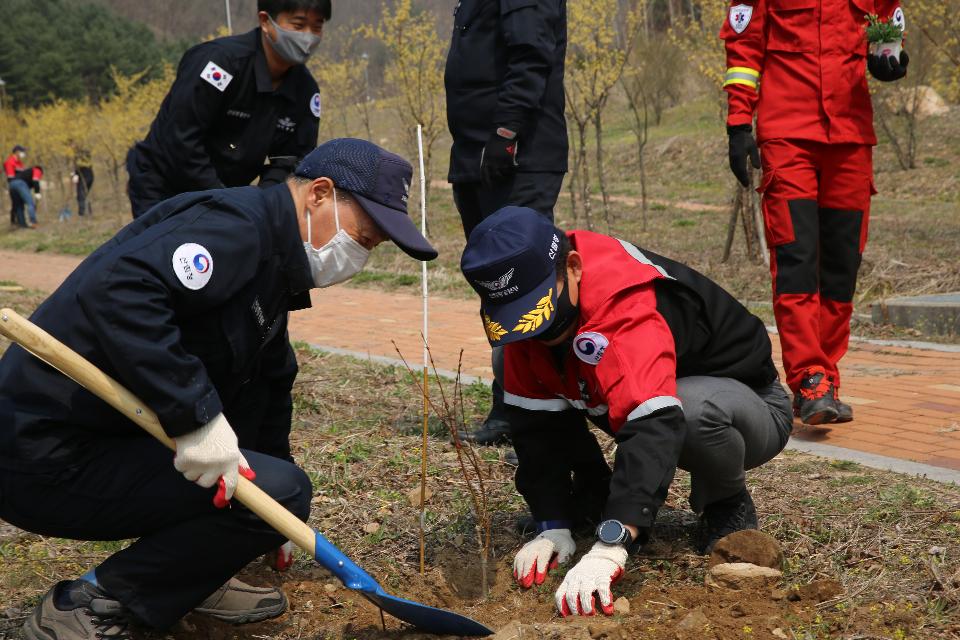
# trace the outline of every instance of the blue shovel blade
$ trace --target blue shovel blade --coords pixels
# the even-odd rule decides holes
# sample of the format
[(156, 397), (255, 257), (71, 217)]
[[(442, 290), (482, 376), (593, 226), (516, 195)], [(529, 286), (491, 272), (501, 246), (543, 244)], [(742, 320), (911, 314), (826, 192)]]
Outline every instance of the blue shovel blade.
[(491, 635), (493, 631), (480, 623), (460, 614), (389, 595), (383, 589), (375, 580), (317, 531), (314, 553), (315, 560), (336, 575), (348, 589), (358, 591), (366, 598), (387, 613), (426, 632), (440, 635), (483, 636)]
[(484, 625), (470, 618), (451, 611), (432, 607), (390, 595), (378, 587), (378, 591), (374, 593), (362, 593), (366, 598), (384, 611), (399, 619), (416, 627), (420, 630), (439, 635), (472, 636), (488, 636), (494, 632)]

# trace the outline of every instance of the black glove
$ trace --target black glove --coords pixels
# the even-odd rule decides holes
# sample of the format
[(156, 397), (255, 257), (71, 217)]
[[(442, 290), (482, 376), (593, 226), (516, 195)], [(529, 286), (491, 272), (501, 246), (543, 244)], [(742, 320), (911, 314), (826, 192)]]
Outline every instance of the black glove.
[(907, 68), (909, 61), (909, 57), (906, 51), (901, 50), (899, 60), (891, 56), (878, 56), (870, 53), (867, 58), (867, 66), (870, 73), (875, 79), (884, 82), (889, 82), (898, 80), (906, 76)]
[(271, 156), (269, 159), (269, 164), (265, 165), (261, 170), (258, 186), (263, 187), (270, 186), (284, 182), (294, 170), (299, 159), (295, 156)]
[(755, 140), (752, 134), (752, 127), (748, 124), (727, 126), (727, 131), (729, 139), (729, 164), (732, 172), (741, 184), (745, 187), (749, 186), (750, 179), (747, 164), (747, 155), (749, 154), (752, 166), (757, 170), (761, 167), (759, 151)]
[(481, 182), (486, 187), (490, 187), (508, 177), (518, 167), (517, 158), (518, 143), (517, 138), (517, 132), (513, 129), (505, 127), (498, 127), (488, 140), (481, 155)]

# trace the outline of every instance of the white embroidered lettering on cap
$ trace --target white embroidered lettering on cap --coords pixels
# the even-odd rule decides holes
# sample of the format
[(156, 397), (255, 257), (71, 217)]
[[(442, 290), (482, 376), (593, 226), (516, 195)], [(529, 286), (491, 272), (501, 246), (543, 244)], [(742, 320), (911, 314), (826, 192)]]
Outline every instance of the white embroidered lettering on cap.
[(172, 265), (174, 273), (178, 279), (187, 289), (198, 290), (206, 286), (212, 276), (213, 270), (213, 261), (212, 254), (202, 245), (195, 243), (183, 243), (175, 250), (172, 257)]
[(577, 357), (584, 362), (591, 365), (597, 365), (603, 357), (605, 351), (609, 345), (608, 339), (602, 334), (595, 332), (585, 332), (577, 335), (573, 342), (573, 349)]
[(731, 7), (729, 11), (729, 23), (732, 29), (738, 34), (743, 33), (749, 24), (752, 16), (753, 8), (751, 5), (740, 4)]
[(369, 258), (370, 251), (361, 245), (340, 227), (336, 189), (334, 187), (334, 210), (337, 232), (321, 249), (316, 249), (312, 243), (311, 213), (308, 207), (306, 214), (308, 237), (304, 244), (315, 286), (325, 288), (348, 280), (361, 271)]

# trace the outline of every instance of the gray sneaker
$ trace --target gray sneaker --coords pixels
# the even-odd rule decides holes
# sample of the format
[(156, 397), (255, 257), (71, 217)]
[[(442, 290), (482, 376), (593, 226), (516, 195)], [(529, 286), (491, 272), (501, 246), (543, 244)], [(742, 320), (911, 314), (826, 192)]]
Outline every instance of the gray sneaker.
[(89, 582), (80, 580), (58, 582), (44, 597), (40, 604), (23, 625), (23, 637), (28, 640), (129, 640), (133, 637), (128, 629), (131, 622), (123, 605)]
[(233, 624), (242, 624), (262, 621), (281, 615), (288, 606), (287, 598), (281, 590), (271, 587), (256, 587), (245, 584), (234, 577), (211, 595), (199, 606), (193, 612), (206, 615)]

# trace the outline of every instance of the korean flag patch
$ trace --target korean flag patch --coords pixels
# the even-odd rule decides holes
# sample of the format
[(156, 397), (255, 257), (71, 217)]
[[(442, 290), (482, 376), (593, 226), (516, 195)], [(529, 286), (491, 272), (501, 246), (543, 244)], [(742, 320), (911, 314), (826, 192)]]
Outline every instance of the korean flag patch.
[(224, 70), (212, 61), (209, 61), (200, 76), (207, 82), (222, 92), (227, 88), (233, 77), (232, 75)]
[(729, 23), (732, 29), (738, 34), (743, 33), (749, 24), (752, 16), (753, 8), (751, 5), (739, 4), (731, 7), (729, 11)]
[(311, 111), (315, 117), (319, 118), (321, 115), (321, 98), (319, 93), (315, 93), (310, 100), (310, 107)]

